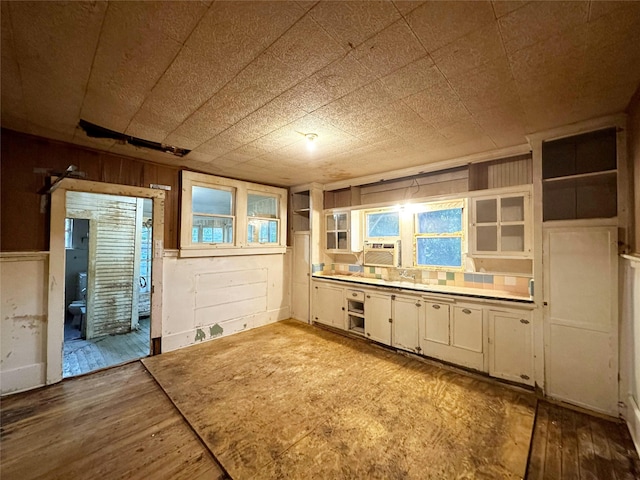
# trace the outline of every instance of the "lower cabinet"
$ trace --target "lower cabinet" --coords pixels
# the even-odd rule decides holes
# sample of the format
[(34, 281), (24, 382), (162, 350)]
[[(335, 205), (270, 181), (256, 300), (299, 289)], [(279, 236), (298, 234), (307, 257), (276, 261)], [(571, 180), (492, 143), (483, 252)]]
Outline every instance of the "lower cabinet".
[(393, 296), (387, 293), (382, 293), (374, 291), (365, 291), (365, 336), (370, 339), (386, 345), (391, 345), (391, 298)]
[(420, 325), (420, 346), (424, 355), (485, 372), (483, 307), (477, 305), (432, 301), (428, 299), (425, 303), (425, 313)]
[(344, 288), (336, 287), (330, 284), (315, 282), (313, 292), (313, 321), (319, 322), (327, 325), (343, 329), (345, 328)]
[(419, 297), (392, 295), (392, 310), (391, 314), (392, 322), (392, 346), (401, 349), (417, 353), (421, 352), (419, 332), (419, 326), (424, 316), (424, 304)]
[(531, 313), (527, 311), (499, 311), (489, 310), (489, 353), (490, 357), (489, 368), (490, 375), (496, 377), (516, 382), (534, 385), (534, 364), (532, 350), (532, 334)]

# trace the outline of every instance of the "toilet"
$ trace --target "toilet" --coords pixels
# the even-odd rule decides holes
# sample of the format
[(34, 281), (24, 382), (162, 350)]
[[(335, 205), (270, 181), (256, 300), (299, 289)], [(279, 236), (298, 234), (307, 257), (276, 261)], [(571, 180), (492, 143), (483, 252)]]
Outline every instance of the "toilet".
[(86, 312), (86, 302), (87, 280), (87, 272), (80, 272), (77, 274), (76, 295), (76, 299), (72, 303), (68, 305), (68, 312), (73, 316), (71, 324), (73, 327), (77, 326), (81, 331)]

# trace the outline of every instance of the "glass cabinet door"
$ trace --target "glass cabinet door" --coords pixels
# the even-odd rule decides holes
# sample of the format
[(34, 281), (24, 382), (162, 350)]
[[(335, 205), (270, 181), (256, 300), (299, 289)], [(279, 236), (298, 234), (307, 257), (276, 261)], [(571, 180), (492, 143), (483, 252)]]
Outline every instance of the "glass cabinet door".
[(349, 252), (349, 212), (338, 212), (338, 213), (325, 214), (325, 221), (326, 241), (325, 246), (326, 250), (335, 251), (340, 251)]
[(529, 193), (512, 193), (503, 195), (496, 195), (489, 197), (473, 198), (472, 241), (470, 247), (472, 254), (479, 256), (510, 256), (531, 257), (528, 236), (532, 235), (530, 230), (529, 197)]

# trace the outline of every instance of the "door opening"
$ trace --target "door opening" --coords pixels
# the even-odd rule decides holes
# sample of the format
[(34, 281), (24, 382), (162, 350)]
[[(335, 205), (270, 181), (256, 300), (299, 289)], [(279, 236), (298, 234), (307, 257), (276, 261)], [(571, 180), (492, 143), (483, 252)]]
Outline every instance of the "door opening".
[(151, 199), (80, 192), (67, 192), (65, 206), (65, 303), (66, 307), (64, 329), (63, 378), (78, 375), (145, 357), (150, 354), (152, 230), (153, 220)]

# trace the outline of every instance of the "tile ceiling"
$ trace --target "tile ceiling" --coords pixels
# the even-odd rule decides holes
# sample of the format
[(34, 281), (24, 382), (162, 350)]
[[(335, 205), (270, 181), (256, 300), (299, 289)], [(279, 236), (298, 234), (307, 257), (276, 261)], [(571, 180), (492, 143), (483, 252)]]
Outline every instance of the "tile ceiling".
[[(432, 2), (410, 1), (333, 1), (19, 2), (1, 2), (2, 127), (122, 154), (225, 176), (285, 186), (315, 181), (326, 183), (524, 144), (525, 134), (624, 110), (640, 81), (640, 2), (605, 1), (537, 2), (513, 1)], [(113, 141), (90, 139), (77, 125), (81, 118), (115, 131), (192, 150), (182, 158)], [(318, 134), (316, 150), (307, 150), (303, 133)]]

